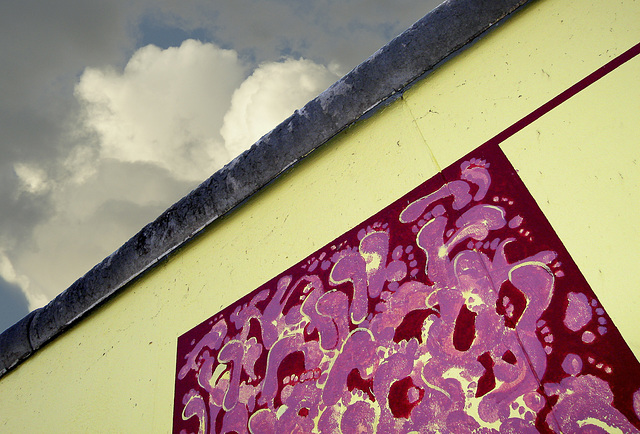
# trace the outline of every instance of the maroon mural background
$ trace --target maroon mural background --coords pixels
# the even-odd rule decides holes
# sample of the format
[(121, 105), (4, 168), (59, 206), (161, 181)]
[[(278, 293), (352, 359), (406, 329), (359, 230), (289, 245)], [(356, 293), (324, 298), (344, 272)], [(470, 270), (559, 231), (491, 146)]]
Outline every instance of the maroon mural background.
[(614, 428), (637, 433), (640, 426), (640, 366), (519, 177), (497, 145), (488, 142), (369, 219), (180, 337), (178, 343), (173, 432), (251, 433), (336, 432), (434, 432), (606, 432)]

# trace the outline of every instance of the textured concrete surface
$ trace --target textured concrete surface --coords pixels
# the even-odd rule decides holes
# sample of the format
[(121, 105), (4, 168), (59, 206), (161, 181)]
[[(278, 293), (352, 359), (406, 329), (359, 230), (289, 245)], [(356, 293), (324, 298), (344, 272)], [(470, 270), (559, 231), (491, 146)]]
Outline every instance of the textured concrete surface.
[(44, 307), (31, 313), (0, 335), (0, 376), (7, 372), (123, 288), (131, 281), (189, 240), (208, 225), (241, 203), (298, 161), (364, 115), (369, 113), (405, 89), (422, 76), (530, 0), (458, 0), (445, 2), (279, 125), (246, 151), (170, 208)]

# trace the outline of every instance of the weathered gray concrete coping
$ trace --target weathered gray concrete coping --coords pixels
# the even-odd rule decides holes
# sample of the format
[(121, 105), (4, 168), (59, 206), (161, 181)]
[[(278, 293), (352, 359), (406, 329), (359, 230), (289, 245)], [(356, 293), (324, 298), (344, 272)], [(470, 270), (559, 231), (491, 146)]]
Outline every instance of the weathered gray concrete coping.
[(235, 207), (277, 177), (284, 171), (361, 117), (403, 90), (438, 64), (464, 47), (529, 0), (449, 0), (424, 17), (266, 135), (245, 152), (215, 174), (170, 208), (44, 307), (32, 312), (0, 335), (0, 376), (5, 374), (123, 288), (128, 283), (189, 240), (211, 223)]

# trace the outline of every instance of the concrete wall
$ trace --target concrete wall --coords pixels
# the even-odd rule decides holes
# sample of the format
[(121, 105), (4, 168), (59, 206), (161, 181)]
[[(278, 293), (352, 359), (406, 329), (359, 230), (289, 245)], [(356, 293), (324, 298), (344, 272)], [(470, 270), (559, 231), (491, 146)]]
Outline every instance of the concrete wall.
[[(339, 236), (537, 108), (640, 41), (640, 3), (629, 0), (614, 2), (540, 0), (532, 3), (419, 82), (393, 103), (344, 131), (250, 199), (208, 227), (202, 234), (131, 284), (125, 290), (0, 379), (0, 429), (4, 432), (168, 432), (172, 426), (177, 337)], [(635, 57), (503, 142), (501, 146), (636, 356), (640, 355), (640, 333), (634, 321), (640, 304), (638, 261), (640, 237), (636, 222), (640, 204), (640, 148), (637, 144), (640, 136), (640, 57)]]

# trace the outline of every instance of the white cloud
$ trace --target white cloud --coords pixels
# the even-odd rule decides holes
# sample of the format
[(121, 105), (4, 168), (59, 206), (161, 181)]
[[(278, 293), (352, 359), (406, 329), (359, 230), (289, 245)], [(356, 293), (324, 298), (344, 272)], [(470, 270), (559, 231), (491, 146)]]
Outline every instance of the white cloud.
[(235, 52), (189, 39), (180, 46), (163, 50), (152, 45), (136, 51), (121, 73), (111, 69), (86, 69), (74, 91), (84, 108), (75, 139), (95, 137), (95, 147), (82, 141), (60, 162), (58, 178), (49, 181), (37, 167), (16, 166), (16, 171), (26, 188), (37, 191), (47, 185), (54, 212), (51, 218), (40, 223), (33, 231), (33, 248), (24, 250), (11, 258), (16, 271), (30, 278), (21, 282), (33, 306), (53, 297), (132, 236), (144, 225), (235, 156), (244, 150), (337, 79), (337, 74), (309, 60), (287, 60), (262, 64), (245, 80), (246, 68)]
[[(34, 9), (28, 2), (13, 2), (0, 17), (0, 24), (10, 37), (0, 40), (5, 75), (0, 78), (0, 110), (3, 127), (0, 133), (0, 198), (5, 206), (0, 207), (0, 277), (24, 288), (32, 308), (53, 297), (176, 200), (337, 79), (336, 69), (344, 73), (426, 12), (435, 1), (409, 0), (388, 4), (378, 0), (335, 2), (287, 2), (266, 0), (154, 2), (143, 0), (103, 2), (62, 1)], [(161, 24), (190, 32), (194, 30), (231, 50), (187, 39), (181, 46), (163, 50), (151, 45), (133, 52), (141, 16), (152, 11)], [(313, 58), (266, 63), (251, 71), (250, 66), (283, 56)], [(75, 119), (78, 100), (83, 114), (81, 121)], [(80, 127), (69, 136), (69, 120)], [(327, 70), (318, 63), (335, 63)], [(123, 69), (104, 65), (126, 65)]]
[(24, 191), (34, 194), (41, 194), (46, 192), (49, 190), (50, 186), (47, 180), (47, 173), (42, 169), (33, 165), (22, 163), (14, 163), (14, 170), (21, 182), (21, 186)]
[(337, 79), (338, 75), (325, 67), (305, 59), (297, 60), (289, 59), (284, 61), (265, 63), (258, 67), (250, 77), (246, 79), (234, 93), (231, 102), (231, 107), (224, 117), (224, 123), (221, 130), (221, 134), (225, 142), (225, 146), (231, 154), (237, 155), (249, 147), (263, 135), (270, 131), (282, 121), (292, 114), (294, 110), (301, 107), (317, 95)]
[(30, 287), (30, 281), (27, 276), (17, 273), (11, 261), (4, 251), (0, 250), (0, 277), (10, 283), (17, 285), (21, 288), (25, 295), (29, 304), (29, 311), (44, 306), (49, 301), (49, 297), (39, 292), (32, 291)]
[(111, 69), (86, 68), (76, 88), (76, 96), (85, 105), (84, 127), (98, 134), (101, 156), (127, 162), (150, 162), (169, 170), (176, 178), (186, 180), (203, 180), (228, 160), (229, 156), (222, 145), (219, 133), (223, 116), (229, 106), (232, 94), (246, 76), (245, 68), (234, 51), (222, 49), (210, 43), (187, 40), (179, 47), (172, 47), (164, 50), (152, 45), (141, 48), (132, 56), (121, 74)]
[(71, 151), (61, 164), (63, 171), (65, 181), (74, 184), (84, 184), (91, 176), (95, 175), (97, 171), (98, 153), (94, 148), (88, 145), (79, 145), (74, 148)]
[(36, 226), (33, 232), (33, 248), (25, 249), (11, 256), (12, 272), (2, 273), (2, 257), (0, 257), (0, 273), (8, 282), (15, 282), (14, 276), (28, 276), (28, 281), (22, 280), (19, 285), (25, 290), (30, 303), (34, 304), (35, 296), (48, 301), (83, 275), (96, 264), (123, 244), (146, 224), (162, 213), (168, 206), (186, 194), (194, 187), (194, 183), (176, 180), (169, 171), (149, 163), (131, 163), (110, 159), (102, 159), (94, 162), (94, 173), (80, 181), (71, 178), (57, 184), (51, 189), (52, 204), (55, 209), (52, 217)]
[(219, 48), (212, 44), (187, 39), (181, 46), (163, 50), (152, 45), (141, 48), (132, 56), (121, 74), (111, 69), (86, 69), (76, 88), (76, 96), (84, 105), (83, 127), (97, 134), (102, 158), (112, 158), (125, 162), (150, 162), (168, 170), (178, 179), (202, 181), (257, 140), (338, 78), (336, 73), (309, 60), (287, 60), (262, 64), (243, 82), (246, 70), (236, 52)]

